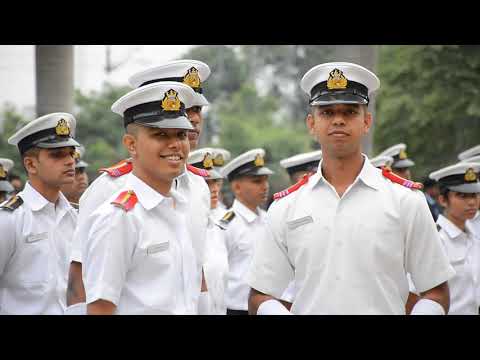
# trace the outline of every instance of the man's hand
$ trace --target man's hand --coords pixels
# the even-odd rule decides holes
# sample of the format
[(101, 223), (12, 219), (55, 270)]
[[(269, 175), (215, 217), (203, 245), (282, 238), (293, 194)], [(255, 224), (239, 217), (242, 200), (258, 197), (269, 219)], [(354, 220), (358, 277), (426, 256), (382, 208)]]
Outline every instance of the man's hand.
[(116, 309), (115, 305), (109, 301), (101, 299), (87, 305), (87, 314), (90, 315), (113, 315)]

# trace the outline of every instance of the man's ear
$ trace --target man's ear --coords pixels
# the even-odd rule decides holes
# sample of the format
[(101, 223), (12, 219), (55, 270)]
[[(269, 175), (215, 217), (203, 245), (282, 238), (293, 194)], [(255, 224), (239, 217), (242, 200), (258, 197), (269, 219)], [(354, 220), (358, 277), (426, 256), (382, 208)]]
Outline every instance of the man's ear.
[(124, 134), (123, 139), (122, 139), (124, 147), (126, 148), (132, 158), (135, 157), (136, 157), (137, 153), (136, 150), (137, 140), (135, 135), (126, 133), (128, 134)]
[(314, 128), (314, 120), (315, 122), (313, 115), (310, 113), (309, 113), (306, 118), (305, 123), (306, 121), (306, 125), (309, 131), (309, 134), (313, 136), (315, 135)]
[(448, 201), (447, 196), (448, 198), (448, 193), (445, 195), (439, 195), (438, 198), (438, 202), (442, 207), (446, 208), (448, 205)]
[(368, 133), (371, 127), (373, 122), (373, 118), (372, 113), (367, 110), (365, 117), (364, 118), (365, 130), (364, 132), (365, 134)]
[(27, 174), (37, 175), (38, 173), (38, 159), (37, 159), (33, 156), (25, 156), (23, 159), (23, 163), (25, 168), (27, 172)]

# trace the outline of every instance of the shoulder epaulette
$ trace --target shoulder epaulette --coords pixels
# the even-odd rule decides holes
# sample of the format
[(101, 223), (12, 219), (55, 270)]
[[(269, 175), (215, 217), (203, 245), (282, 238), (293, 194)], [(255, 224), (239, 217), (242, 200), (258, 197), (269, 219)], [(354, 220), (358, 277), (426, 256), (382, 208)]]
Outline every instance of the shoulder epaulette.
[(298, 190), (299, 189), (308, 182), (309, 178), (314, 174), (312, 173), (302, 176), (304, 177), (295, 184), (286, 189), (276, 193), (273, 195), (273, 199), (276, 200), (280, 199)]
[(224, 216), (220, 219), (220, 223), (223, 225), (227, 225), (233, 220), (236, 215), (234, 212), (235, 211), (229, 211), (224, 214)]
[(389, 169), (385, 167), (383, 168), (382, 169), (382, 175), (386, 178), (393, 182), (401, 185), (408, 188), (413, 189), (419, 190), (423, 188), (423, 184), (418, 182), (410, 181), (412, 180), (405, 179), (395, 174)]
[(126, 211), (128, 211), (134, 208), (134, 207), (138, 201), (138, 199), (136, 195), (133, 190), (129, 190), (121, 193), (119, 195), (115, 200), (110, 203), (114, 205), (115, 206), (120, 207), (124, 209)]
[(23, 203), (23, 199), (21, 197), (14, 195), (16, 196), (14, 196), (2, 204), (0, 205), (0, 209), (8, 210), (9, 211), (13, 211), (20, 207)]
[(70, 202), (69, 203), (74, 209), (79, 210), (79, 205), (78, 203)]
[(210, 174), (208, 171), (208, 170), (197, 168), (189, 164), (187, 166), (187, 170), (191, 172), (196, 175), (198, 175), (205, 178), (210, 176)]
[(131, 161), (127, 159), (128, 160), (123, 160), (116, 164), (110, 167), (106, 168), (101, 168), (100, 167), (99, 172), (106, 172), (109, 176), (114, 177), (118, 177), (122, 176), (131, 172), (133, 168)]

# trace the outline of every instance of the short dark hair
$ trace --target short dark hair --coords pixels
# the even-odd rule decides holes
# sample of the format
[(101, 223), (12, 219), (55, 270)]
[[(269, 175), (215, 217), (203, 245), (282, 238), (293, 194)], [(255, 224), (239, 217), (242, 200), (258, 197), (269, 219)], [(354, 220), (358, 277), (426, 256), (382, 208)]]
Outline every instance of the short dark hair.
[(424, 178), (422, 182), (423, 184), (425, 189), (431, 188), (438, 185), (437, 181), (436, 181), (432, 179), (427, 176), (427, 177)]

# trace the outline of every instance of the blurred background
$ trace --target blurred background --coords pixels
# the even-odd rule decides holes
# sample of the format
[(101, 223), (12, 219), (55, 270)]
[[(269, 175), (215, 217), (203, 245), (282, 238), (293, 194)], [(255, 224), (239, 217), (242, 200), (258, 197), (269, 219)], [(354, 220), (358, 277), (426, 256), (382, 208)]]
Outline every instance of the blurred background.
[(413, 179), (419, 181), (431, 171), (456, 162), (458, 153), (480, 142), (480, 46), (452, 45), (168, 45), (47, 45), (1, 45), (0, 50), (0, 156), (15, 160), (15, 168), (11, 171), (25, 179), (17, 149), (7, 143), (7, 138), (26, 122), (50, 112), (64, 111), (73, 113), (77, 119), (76, 138), (87, 148), (83, 159), (90, 164), (88, 172), (92, 182), (98, 174), (98, 168), (112, 165), (128, 155), (120, 143), (124, 131), (121, 118), (110, 110), (112, 103), (130, 90), (127, 80), (133, 73), (172, 60), (184, 58), (205, 61), (213, 72), (204, 85), (204, 93), (212, 105), (204, 109), (204, 129), (200, 141), (201, 146), (216, 146), (228, 149), (233, 157), (256, 146), (266, 149), (268, 166), (276, 171), (271, 183), (272, 193), (289, 186), (287, 174), (278, 165), (279, 159), (319, 148), (307, 132), (304, 120), (308, 109), (307, 97), (298, 85), (304, 73), (313, 66), (327, 61), (351, 61), (362, 65), (375, 72), (381, 80), (381, 87), (369, 105), (374, 115), (374, 127), (364, 143), (364, 152), (371, 157), (392, 145), (402, 142), (407, 144), (407, 154), (417, 165), (411, 169)]

